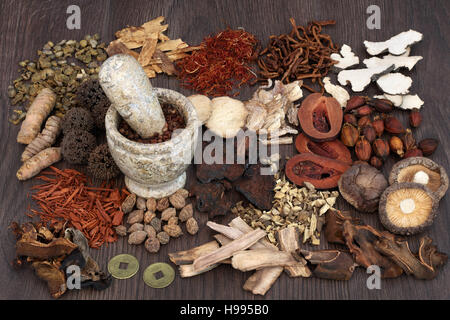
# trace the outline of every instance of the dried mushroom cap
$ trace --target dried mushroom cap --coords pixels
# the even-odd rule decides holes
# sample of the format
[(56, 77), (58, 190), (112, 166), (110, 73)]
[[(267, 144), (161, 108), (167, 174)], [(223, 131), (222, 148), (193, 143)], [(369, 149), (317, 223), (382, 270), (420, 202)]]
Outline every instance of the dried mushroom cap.
[(346, 201), (360, 211), (369, 213), (377, 210), (380, 197), (383, 192), (388, 186), (388, 182), (382, 173), (374, 167), (362, 162), (363, 163), (356, 163), (342, 175), (338, 182), (339, 191)]
[(397, 183), (392, 185), (385, 190), (380, 199), (379, 208), (379, 214), (382, 224), (390, 231), (396, 234), (409, 235), (419, 233), (432, 224), (436, 214), (438, 202), (432, 191), (422, 184), (409, 183)]
[(421, 157), (411, 157), (398, 162), (394, 165), (389, 176), (389, 184), (411, 182), (419, 183), (423, 184), (431, 190), (439, 200), (444, 196), (448, 188), (449, 180), (445, 169), (429, 158)]

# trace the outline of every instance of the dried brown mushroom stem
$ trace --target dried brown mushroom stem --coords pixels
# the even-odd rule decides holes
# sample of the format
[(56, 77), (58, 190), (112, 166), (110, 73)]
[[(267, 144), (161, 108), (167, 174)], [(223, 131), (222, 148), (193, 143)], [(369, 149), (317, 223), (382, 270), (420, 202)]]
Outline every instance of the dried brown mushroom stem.
[(352, 256), (347, 252), (342, 251), (338, 250), (321, 250), (317, 251), (299, 250), (302, 255), (312, 264), (317, 265), (313, 272), (314, 276), (321, 278), (327, 279), (338, 280), (349, 280), (352, 275), (356, 265), (353, 260)]

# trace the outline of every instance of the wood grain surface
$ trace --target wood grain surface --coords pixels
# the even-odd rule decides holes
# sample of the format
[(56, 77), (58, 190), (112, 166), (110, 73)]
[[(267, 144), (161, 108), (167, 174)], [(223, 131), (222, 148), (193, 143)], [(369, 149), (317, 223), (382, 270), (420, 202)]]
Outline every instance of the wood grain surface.
[[(36, 51), (49, 40), (57, 42), (63, 39), (81, 39), (87, 34), (100, 33), (103, 41), (111, 41), (115, 31), (128, 25), (139, 25), (159, 15), (164, 15), (169, 26), (167, 34), (172, 38), (180, 37), (192, 45), (198, 44), (204, 37), (227, 27), (236, 28), (241, 27), (255, 34), (265, 45), (269, 35), (290, 32), (289, 18), (294, 17), (300, 26), (311, 20), (334, 19), (338, 22), (326, 30), (338, 44), (349, 44), (363, 60), (367, 56), (363, 47), (363, 40), (383, 40), (410, 28), (424, 33), (424, 40), (413, 47), (412, 53), (424, 57), (410, 74), (413, 79), (412, 93), (418, 93), (425, 102), (422, 126), (414, 131), (417, 139), (433, 137), (440, 141), (440, 146), (432, 158), (449, 170), (448, 153), (450, 149), (449, 129), (450, 117), (449, 107), (450, 75), (448, 56), (450, 39), (449, 16), (450, 4), (448, 0), (397, 1), (362, 0), (321, 1), (281, 0), (208, 0), (122, 1), (104, 0), (88, 1), (1, 0), (0, 4), (1, 104), (3, 110), (0, 114), (0, 154), (2, 158), (0, 162), (0, 241), (1, 245), (0, 270), (0, 299), (50, 299), (45, 283), (35, 277), (31, 268), (16, 271), (9, 265), (14, 256), (14, 238), (7, 228), (11, 221), (26, 221), (25, 213), (32, 200), (26, 197), (34, 181), (18, 182), (15, 174), (20, 165), (19, 157), (24, 147), (16, 143), (18, 127), (10, 124), (7, 119), (13, 109), (6, 94), (8, 85), (18, 76), (18, 62), (30, 58), (36, 58)], [(167, 253), (193, 247), (211, 240), (213, 233), (205, 227), (207, 216), (198, 213), (201, 229), (197, 236), (186, 236), (172, 241), (157, 254), (148, 254), (143, 246), (129, 246), (124, 238), (111, 245), (92, 251), (93, 256), (104, 269), (110, 258), (119, 253), (130, 253), (138, 258), (141, 268), (138, 274), (129, 280), (115, 280), (109, 289), (99, 292), (93, 290), (69, 291), (61, 299), (273, 299), (277, 300), (306, 299), (450, 299), (450, 266), (445, 266), (433, 281), (421, 281), (404, 275), (396, 279), (382, 281), (380, 290), (369, 290), (366, 286), (367, 275), (362, 267), (357, 270), (350, 281), (332, 281), (313, 278), (293, 280), (284, 273), (265, 297), (255, 296), (243, 290), (242, 286), (251, 273), (242, 273), (226, 265), (194, 278), (182, 279), (178, 276), (170, 287), (163, 289), (152, 289), (142, 282), (143, 271), (149, 264), (159, 261), (168, 261)], [(441, 251), (450, 253), (450, 194), (440, 202), (438, 215), (433, 226), (425, 232), (433, 238)], [(81, 30), (66, 29), (67, 7), (75, 3), (81, 7)], [(366, 26), (367, 6), (377, 4), (381, 9), (381, 30), (369, 30)], [(152, 81), (153, 86), (175, 89), (190, 95), (186, 90), (180, 89), (177, 79), (160, 76)], [(381, 228), (377, 215), (359, 214), (365, 222)], [(255, 88), (244, 88), (240, 98), (248, 98)], [(418, 235), (410, 238), (413, 250), (417, 249)], [(348, 205), (341, 198), (336, 207), (347, 210)], [(290, 147), (282, 149), (285, 155), (292, 155), (294, 150)], [(391, 168), (393, 161), (385, 165), (385, 174)], [(400, 118), (406, 121), (406, 113), (397, 112)], [(323, 238), (320, 248), (330, 247)], [(226, 222), (232, 217), (224, 217), (217, 222)], [(376, 93), (375, 87), (370, 87), (369, 94)]]

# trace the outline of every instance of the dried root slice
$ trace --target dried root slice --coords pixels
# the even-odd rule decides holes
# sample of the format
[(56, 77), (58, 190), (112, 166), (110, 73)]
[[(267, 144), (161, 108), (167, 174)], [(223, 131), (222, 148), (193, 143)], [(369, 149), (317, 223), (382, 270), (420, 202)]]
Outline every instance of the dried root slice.
[(386, 51), (394, 55), (399, 55), (404, 54), (409, 47), (414, 44), (421, 41), (423, 37), (422, 33), (412, 30), (408, 30), (397, 35), (383, 42), (379, 42), (363, 41), (367, 51), (370, 55), (377, 55)]
[(347, 102), (350, 98), (350, 96), (346, 89), (338, 85), (336, 85), (332, 84), (330, 78), (326, 76), (323, 80), (324, 86), (325, 91), (328, 93), (338, 101), (343, 108), (345, 107)]
[(410, 182), (415, 183), (419, 183), (424, 185), (433, 192), (439, 201), (445, 194), (448, 188), (449, 184), (448, 176), (444, 168), (428, 158), (422, 157), (411, 157), (398, 162), (394, 165), (389, 176), (389, 184)]
[(411, 78), (400, 73), (389, 73), (380, 77), (376, 82), (379, 88), (384, 92), (388, 94), (395, 95), (403, 95), (409, 93), (409, 89), (413, 83)]
[(248, 113), (248, 112), (244, 105), (241, 101), (227, 97), (220, 97), (212, 99), (212, 110), (211, 115), (206, 124), (207, 127), (216, 134), (224, 138), (232, 138), (236, 136), (240, 129), (244, 127)]
[(432, 192), (424, 185), (416, 183), (396, 183), (387, 188), (381, 196), (379, 206), (379, 213), (382, 224), (390, 231), (396, 234), (409, 235), (415, 234), (421, 232), (432, 224), (435, 217), (438, 204), (438, 200)]
[(390, 101), (391, 101), (394, 106), (399, 107), (402, 105), (403, 99), (404, 96), (400, 95), (393, 95), (385, 94), (383, 95), (378, 95), (373, 97), (373, 98), (380, 99), (386, 99)]
[(266, 293), (272, 286), (281, 274), (283, 271), (283, 267), (272, 267), (270, 268), (266, 268), (256, 271), (253, 275), (248, 278), (243, 287), (244, 290), (252, 292), (254, 294), (265, 295)]
[(359, 58), (352, 51), (351, 47), (345, 44), (342, 46), (339, 54), (335, 53), (331, 53), (330, 57), (333, 61), (334, 60), (339, 62), (331, 67), (336, 70), (343, 70), (348, 68), (359, 64)]
[(202, 274), (211, 270), (215, 268), (221, 264), (219, 263), (217, 263), (204, 268), (199, 270), (196, 270), (193, 265), (194, 264), (180, 265), (179, 267), (180, 275), (182, 278), (186, 278), (196, 276)]
[(40, 152), (25, 162), (18, 171), (16, 175), (19, 180), (28, 180), (36, 175), (44, 169), (61, 160), (61, 148), (56, 148), (52, 147), (44, 150)]
[(215, 241), (211, 241), (205, 244), (186, 250), (168, 254), (170, 261), (177, 265), (183, 265), (192, 263), (195, 259), (201, 256), (211, 252), (219, 248), (219, 244)]
[(421, 56), (401, 56), (387, 55), (382, 57), (384, 58), (373, 57), (369, 59), (365, 59), (363, 62), (367, 68), (374, 68), (383, 66), (387, 67), (393, 65), (395, 66), (393, 70), (397, 70), (401, 68), (406, 68), (411, 71), (412, 69), (418, 61), (422, 60), (424, 58)]
[(285, 252), (281, 251), (276, 251), (269, 249), (258, 249), (254, 250), (250, 250), (240, 251), (234, 253), (232, 259), (232, 267), (241, 271), (245, 271), (256, 270), (269, 267), (286, 266), (292, 266), (297, 264), (297, 262), (290, 253)]
[(396, 67), (393, 65), (389, 66), (382, 66), (374, 68), (359, 69), (349, 70), (345, 70), (341, 71), (338, 75), (338, 81), (341, 85), (345, 86), (349, 83), (351, 85), (352, 91), (356, 92), (360, 92), (364, 90), (372, 81), (374, 81), (381, 76), (392, 71)]
[(401, 105), (399, 106), (400, 108), (405, 110), (420, 109), (424, 103), (417, 94), (415, 95), (407, 95), (403, 96)]
[(192, 95), (188, 97), (187, 97), (191, 102), (193, 104), (195, 109), (197, 113), (197, 115), (202, 124), (206, 123), (210, 117), (212, 112), (212, 104), (211, 99), (204, 95), (196, 94), (197, 95)]

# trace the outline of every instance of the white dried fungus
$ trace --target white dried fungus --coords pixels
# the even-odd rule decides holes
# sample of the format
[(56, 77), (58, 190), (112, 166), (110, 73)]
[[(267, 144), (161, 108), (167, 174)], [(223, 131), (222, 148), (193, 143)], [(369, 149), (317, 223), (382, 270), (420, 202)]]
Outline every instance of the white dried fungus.
[(364, 44), (366, 47), (367, 52), (371, 55), (377, 55), (386, 51), (394, 55), (399, 55), (404, 54), (408, 47), (422, 40), (423, 34), (419, 32), (412, 30), (408, 30), (397, 35), (383, 42), (378, 42), (364, 41)]

